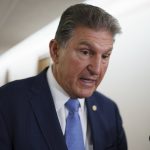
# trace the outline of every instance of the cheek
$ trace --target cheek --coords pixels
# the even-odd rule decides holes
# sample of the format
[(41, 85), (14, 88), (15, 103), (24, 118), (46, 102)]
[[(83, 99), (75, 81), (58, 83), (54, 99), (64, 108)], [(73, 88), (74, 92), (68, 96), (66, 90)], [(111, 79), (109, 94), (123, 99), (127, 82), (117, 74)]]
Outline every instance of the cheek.
[(108, 64), (105, 64), (101, 69), (101, 76), (100, 74), (101, 78), (102, 80), (107, 70), (108, 66)]
[(67, 65), (69, 65), (69, 66), (67, 70), (68, 74), (66, 75), (66, 79), (68, 82), (70, 86), (77, 86), (78, 82), (79, 77), (80, 79), (81, 73), (82, 75), (84, 71), (86, 67), (85, 67), (84, 63), (80, 63), (79, 61), (75, 61), (71, 63)]
[(109, 61), (104, 67), (104, 74), (106, 72), (109, 64)]
[(70, 77), (71, 78), (76, 78), (81, 74), (84, 69), (84, 68), (83, 64), (81, 64), (77, 62), (72, 62), (74, 63), (67, 64), (69, 65), (68, 70)]
[(72, 72), (72, 76), (74, 72), (74, 74), (79, 74), (81, 71), (82, 73), (82, 71), (86, 66), (85, 62), (84, 62), (77, 58), (73, 57), (71, 58), (70, 56), (70, 58), (66, 63), (66, 65), (65, 63), (67, 70), (68, 68), (68, 71)]
[(107, 72), (108, 65), (104, 65), (103, 68), (103, 74), (105, 74), (106, 70)]

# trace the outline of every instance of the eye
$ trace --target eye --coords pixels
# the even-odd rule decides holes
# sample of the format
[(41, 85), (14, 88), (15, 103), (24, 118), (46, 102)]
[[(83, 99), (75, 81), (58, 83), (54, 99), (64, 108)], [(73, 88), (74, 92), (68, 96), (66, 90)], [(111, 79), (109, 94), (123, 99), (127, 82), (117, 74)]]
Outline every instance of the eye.
[(110, 55), (110, 54), (111, 53), (102, 55), (102, 58), (105, 59), (109, 59)]
[(90, 51), (87, 49), (82, 49), (81, 52), (83, 55), (90, 55)]
[(77, 53), (80, 58), (83, 59), (87, 59), (91, 58), (94, 54), (92, 50), (85, 48), (81, 48), (80, 50), (79, 48), (77, 52), (79, 53)]
[(92, 52), (90, 50), (86, 49), (81, 49), (80, 52), (83, 56), (91, 56), (92, 54)]

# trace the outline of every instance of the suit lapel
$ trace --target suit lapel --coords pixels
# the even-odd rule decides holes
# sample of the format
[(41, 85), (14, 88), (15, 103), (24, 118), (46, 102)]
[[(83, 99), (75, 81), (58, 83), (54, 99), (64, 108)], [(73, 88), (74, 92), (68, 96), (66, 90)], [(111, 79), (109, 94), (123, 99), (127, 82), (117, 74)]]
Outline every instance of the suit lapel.
[(96, 98), (94, 95), (90, 97), (91, 98), (86, 99), (86, 103), (88, 116), (88, 120), (90, 125), (91, 131), (91, 136), (93, 144), (93, 148), (94, 150), (98, 150), (102, 149), (103, 150), (105, 147), (107, 139), (106, 138), (107, 136), (106, 135), (107, 131), (106, 133), (106, 128), (104, 124), (105, 116), (104, 118), (102, 107), (99, 106), (97, 102)]
[(63, 150), (67, 150), (64, 137), (60, 126), (56, 111), (54, 105), (52, 96), (47, 82), (46, 75), (46, 71), (43, 71), (45, 72), (37, 76), (33, 84), (31, 91), (32, 92), (31, 95), (30, 102), (32, 106), (33, 111), (35, 115), (40, 128), (48, 145), (50, 150), (56, 150), (60, 149)]

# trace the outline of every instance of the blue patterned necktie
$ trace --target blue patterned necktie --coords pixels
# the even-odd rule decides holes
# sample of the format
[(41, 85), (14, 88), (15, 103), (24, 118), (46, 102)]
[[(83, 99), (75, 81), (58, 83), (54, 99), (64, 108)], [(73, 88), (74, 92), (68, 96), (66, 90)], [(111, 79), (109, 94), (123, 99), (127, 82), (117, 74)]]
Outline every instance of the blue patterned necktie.
[(67, 119), (66, 126), (65, 134), (67, 147), (68, 147), (68, 150), (85, 150), (84, 145), (82, 130), (80, 119), (78, 112), (80, 105), (79, 101), (76, 99), (70, 99), (70, 101), (69, 99), (65, 105), (69, 112)]

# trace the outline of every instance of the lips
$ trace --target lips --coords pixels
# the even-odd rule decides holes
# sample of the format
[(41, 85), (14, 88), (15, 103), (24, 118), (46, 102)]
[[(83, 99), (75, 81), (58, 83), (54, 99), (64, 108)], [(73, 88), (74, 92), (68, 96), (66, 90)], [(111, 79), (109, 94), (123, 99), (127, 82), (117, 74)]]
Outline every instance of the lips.
[(80, 80), (82, 84), (83, 85), (87, 87), (90, 87), (93, 86), (91, 87), (95, 86), (96, 82), (96, 79), (94, 78), (81, 77)]

